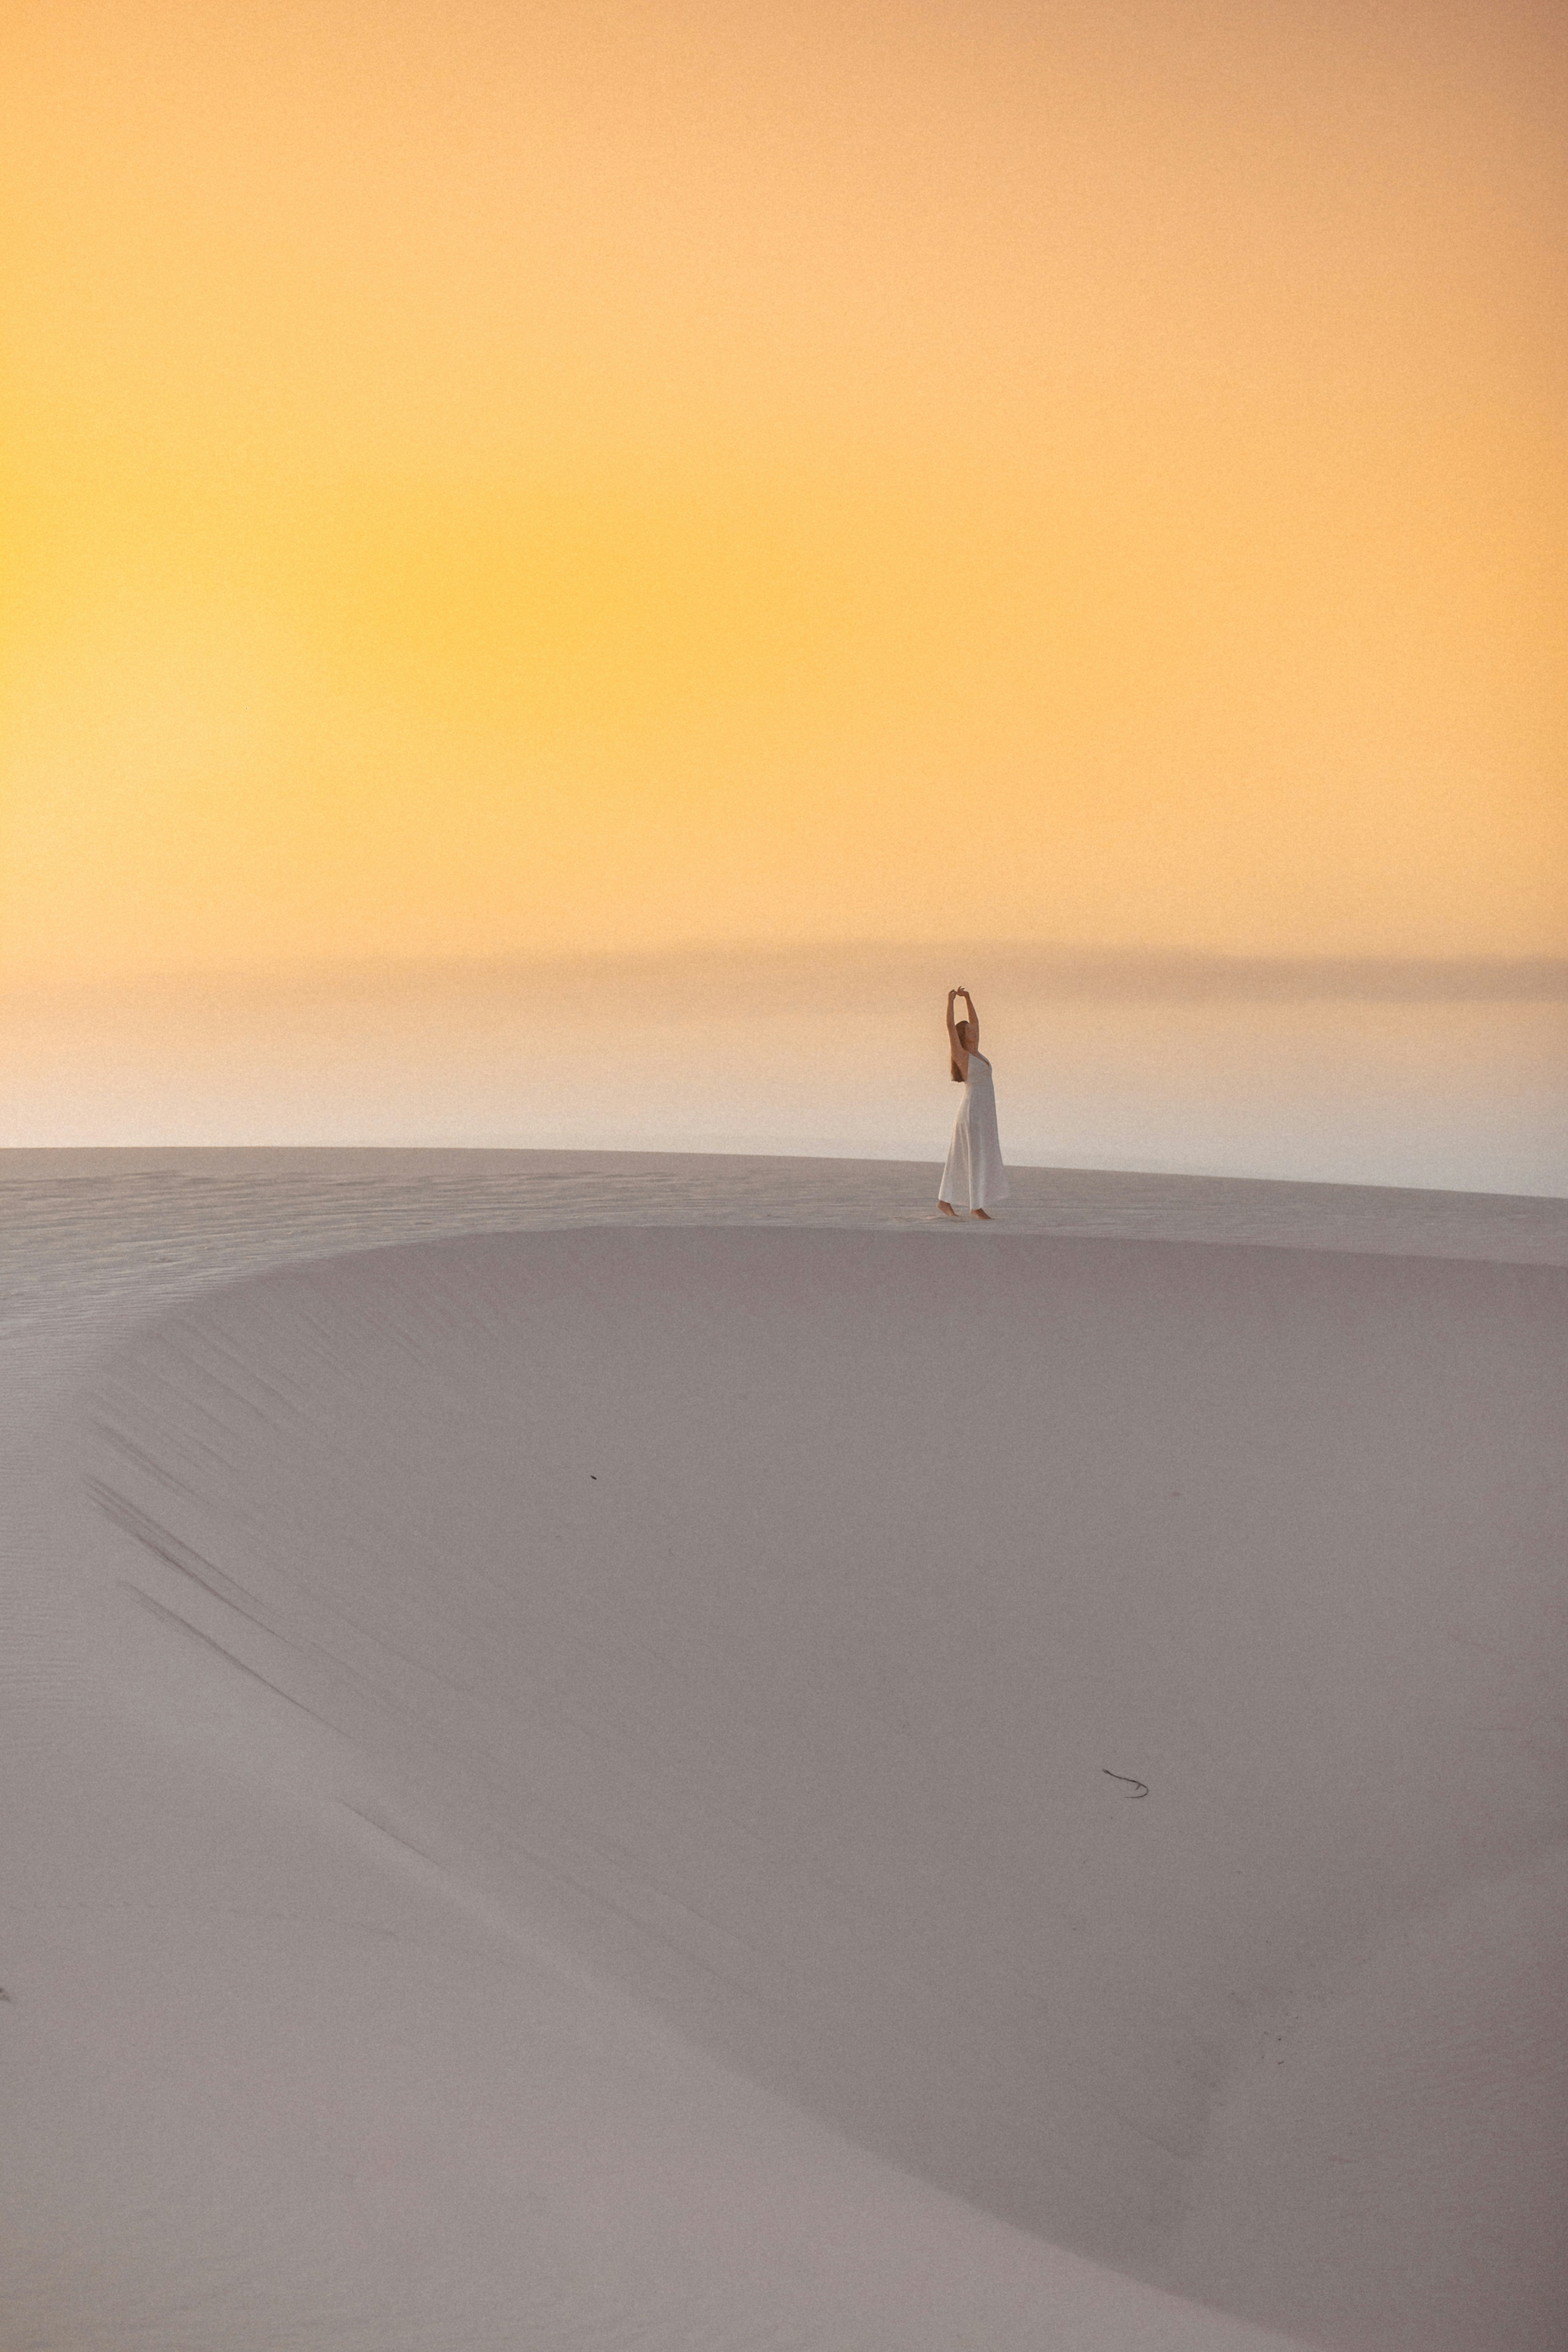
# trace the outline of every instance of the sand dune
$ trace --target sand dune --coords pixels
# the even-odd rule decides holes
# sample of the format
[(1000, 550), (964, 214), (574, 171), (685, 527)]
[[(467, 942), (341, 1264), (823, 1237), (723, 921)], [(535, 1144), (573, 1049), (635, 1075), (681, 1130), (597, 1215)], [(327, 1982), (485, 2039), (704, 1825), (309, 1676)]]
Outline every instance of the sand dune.
[[(144, 1221), (146, 1170), (118, 1170), (119, 1239), (69, 1213), (68, 1170), (29, 1171), (34, 1248), (52, 1265), (6, 1356), (14, 1516), (5, 2032), (19, 2059), (8, 2146), (9, 2347), (1016, 2346), (1228, 2351), (1281, 2342), (1543, 2352), (1567, 2333), (1563, 1812), (1568, 1277), (1550, 1205), (1449, 1213), (1446, 1257), (1389, 1246), (1390, 1195), (1349, 1248), (1171, 1239), (1105, 1183), (1094, 1236), (1051, 1232), (1043, 1175), (1006, 1231), (929, 1229), (921, 1192), (835, 1223), (799, 1163), (756, 1190), (666, 1162), (651, 1213), (644, 1164), (585, 1167), (569, 1214), (518, 1158), (510, 1231), (489, 1192), (426, 1194), (417, 1230), (368, 1190), (310, 1221), (264, 1171), (203, 1250)], [(1275, 1241), (1353, 1227), (1354, 1202), (1299, 1187), (1208, 1187), (1232, 1222), (1271, 1192)]]

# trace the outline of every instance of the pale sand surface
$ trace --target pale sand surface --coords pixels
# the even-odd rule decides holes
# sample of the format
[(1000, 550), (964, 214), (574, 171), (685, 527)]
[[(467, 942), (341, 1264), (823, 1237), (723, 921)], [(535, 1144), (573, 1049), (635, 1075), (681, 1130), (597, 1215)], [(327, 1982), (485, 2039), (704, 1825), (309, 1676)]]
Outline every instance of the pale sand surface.
[(559, 1153), (147, 1151), (3, 1157), (3, 1986), (9, 2087), (0, 2151), (0, 2345), (8, 2352), (884, 2347), (1236, 2352), (1296, 2338), (1406, 2352), (1545, 2352), (1567, 2340), (1568, 1948), (1568, 1202), (1027, 1170), (992, 1229), (937, 1221), (934, 1166)]

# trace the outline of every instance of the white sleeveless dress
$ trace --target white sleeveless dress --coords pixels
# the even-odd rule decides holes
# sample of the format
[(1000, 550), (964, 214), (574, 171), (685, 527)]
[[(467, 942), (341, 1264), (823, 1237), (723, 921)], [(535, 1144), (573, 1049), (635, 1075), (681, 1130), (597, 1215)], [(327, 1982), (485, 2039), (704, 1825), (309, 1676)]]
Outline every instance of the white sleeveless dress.
[(1009, 1190), (999, 1141), (992, 1066), (984, 1056), (972, 1051), (968, 1056), (968, 1070), (938, 1197), (958, 1208), (986, 1208), (1007, 1197)]

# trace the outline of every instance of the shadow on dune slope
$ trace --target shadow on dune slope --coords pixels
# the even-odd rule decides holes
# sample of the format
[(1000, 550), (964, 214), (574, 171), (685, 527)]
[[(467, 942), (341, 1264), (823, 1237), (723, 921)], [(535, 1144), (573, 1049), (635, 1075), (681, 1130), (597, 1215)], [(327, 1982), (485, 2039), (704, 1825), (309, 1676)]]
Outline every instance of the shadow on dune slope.
[(172, 1643), (262, 1680), (338, 1734), (374, 1777), (376, 1825), (530, 1919), (731, 2063), (945, 2189), (1129, 2273), (1275, 2325), (1393, 2347), (1545, 2347), (1568, 2323), (1555, 2229), (1566, 2156), (1560, 2087), (1564, 1760), (1563, 1559), (1568, 1276), (1562, 1270), (1268, 1250), (979, 1235), (679, 1230), (492, 1236), (377, 1251), (244, 1282), (141, 1334), (99, 1384), (88, 1443), (91, 1489), (120, 1528), (129, 1595)]

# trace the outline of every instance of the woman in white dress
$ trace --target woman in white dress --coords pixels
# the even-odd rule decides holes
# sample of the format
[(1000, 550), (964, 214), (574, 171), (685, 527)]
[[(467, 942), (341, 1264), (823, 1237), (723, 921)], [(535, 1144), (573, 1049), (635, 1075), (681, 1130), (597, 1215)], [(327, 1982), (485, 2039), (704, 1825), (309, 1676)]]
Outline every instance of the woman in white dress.
[[(948, 1216), (957, 1215), (956, 1202), (966, 1202), (972, 1215), (989, 1221), (989, 1204), (1005, 1199), (1009, 1189), (1001, 1153), (991, 1063), (979, 1053), (979, 1021), (972, 996), (963, 988), (948, 993), (947, 1013), (951, 1077), (964, 1087), (939, 1192), (939, 1207)], [(954, 1005), (959, 997), (965, 1003), (967, 1018), (955, 1021)]]

